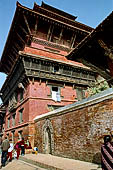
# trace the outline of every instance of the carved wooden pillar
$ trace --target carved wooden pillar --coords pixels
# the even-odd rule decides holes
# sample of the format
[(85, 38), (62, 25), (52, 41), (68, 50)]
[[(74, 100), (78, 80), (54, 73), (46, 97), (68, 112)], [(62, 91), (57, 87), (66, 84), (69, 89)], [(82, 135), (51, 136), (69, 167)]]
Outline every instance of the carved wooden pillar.
[(48, 31), (47, 40), (50, 41), (51, 41), (53, 31), (54, 27), (51, 23), (49, 30)]
[(71, 48), (73, 48), (76, 38), (76, 34), (73, 34), (73, 36), (71, 40)]

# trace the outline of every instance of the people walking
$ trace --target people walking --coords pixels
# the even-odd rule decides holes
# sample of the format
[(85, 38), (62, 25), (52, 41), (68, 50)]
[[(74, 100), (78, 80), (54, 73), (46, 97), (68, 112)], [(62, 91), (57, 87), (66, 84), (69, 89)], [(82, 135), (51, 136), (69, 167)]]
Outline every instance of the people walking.
[(13, 144), (12, 139), (9, 140), (10, 146), (8, 150), (8, 156), (10, 163), (12, 160), (12, 153), (14, 148)]
[(1, 159), (1, 167), (4, 166), (5, 166), (7, 160), (8, 150), (10, 146), (9, 141), (7, 138), (6, 136), (2, 142), (1, 147), (2, 152)]
[(101, 147), (101, 160), (102, 170), (113, 170), (113, 143), (111, 141), (111, 136), (110, 135), (106, 135), (105, 137), (104, 135), (104, 143)]

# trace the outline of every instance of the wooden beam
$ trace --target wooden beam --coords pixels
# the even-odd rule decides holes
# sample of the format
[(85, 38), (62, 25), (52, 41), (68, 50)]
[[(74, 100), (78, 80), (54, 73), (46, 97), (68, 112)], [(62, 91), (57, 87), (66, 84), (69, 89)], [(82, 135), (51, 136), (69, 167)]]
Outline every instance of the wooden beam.
[(14, 44), (14, 47), (16, 47), (18, 51), (22, 48), (17, 44)]
[(10, 68), (6, 63), (4, 67), (5, 68), (6, 68), (9, 74)]
[(2, 67), (4, 68), (1, 70), (5, 70), (1, 72), (3, 72), (7, 74), (9, 73), (9, 69), (8, 71), (6, 67)]
[(59, 40), (60, 41), (62, 37), (63, 33), (63, 28), (62, 28), (60, 33)]
[(19, 26), (24, 33), (27, 34), (29, 33), (20, 25)]
[(12, 49), (16, 52), (18, 53), (18, 51), (13, 45)]
[(51, 24), (48, 30), (47, 39), (49, 42), (49, 37), (50, 37), (52, 24)]
[(108, 75), (104, 70), (105, 70), (103, 67), (103, 70), (96, 66), (83, 59), (80, 61), (80, 62), (89, 67), (91, 67), (91, 69), (97, 72), (103, 77), (107, 80), (110, 79), (109, 73)]
[(15, 55), (19, 54), (12, 49), (11, 50), (11, 54), (12, 53)]
[(9, 54), (8, 56), (12, 62), (14, 62), (14, 58), (13, 60), (12, 58)]
[(25, 22), (28, 30), (29, 32), (30, 35), (31, 33), (31, 31), (29, 26), (28, 21), (25, 15), (23, 15), (24, 17)]
[(23, 40), (21, 36), (16, 32), (17, 35), (23, 44), (25, 44), (25, 40)]
[(102, 49), (103, 48), (105, 51), (105, 55), (108, 56), (112, 61), (113, 59), (113, 54), (111, 49), (107, 47), (107, 46), (104, 42), (103, 40), (99, 39), (98, 42)]
[(10, 56), (8, 60), (8, 61), (11, 66), (14, 61), (13, 62), (10, 60)]

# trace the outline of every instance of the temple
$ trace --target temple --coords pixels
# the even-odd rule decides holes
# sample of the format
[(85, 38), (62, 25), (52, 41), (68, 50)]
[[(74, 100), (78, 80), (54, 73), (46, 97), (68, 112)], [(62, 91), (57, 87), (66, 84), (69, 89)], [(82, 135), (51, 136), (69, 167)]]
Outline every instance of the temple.
[(65, 12), (50, 6), (42, 2), (42, 5), (40, 6), (35, 3), (33, 9), (30, 9), (24, 6), (17, 2), (17, 6), (10, 30), (8, 36), (3, 52), (0, 63), (0, 72), (7, 74), (7, 78), (2, 87), (0, 92), (3, 103), (0, 107), (0, 113), (1, 119), (0, 125), (1, 135), (6, 135), (13, 139), (14, 142), (17, 141), (18, 137), (23, 137), (30, 140), (33, 147), (35, 133), (33, 120), (36, 116), (41, 115), (48, 112), (58, 108), (66, 105), (71, 104), (82, 99), (86, 97), (87, 87), (94, 85), (97, 77), (97, 72), (92, 70), (88, 67), (79, 62), (71, 61), (66, 57), (70, 52), (75, 50), (76, 46), (86, 37), (91, 34), (94, 29), (90, 27), (80, 23), (76, 21), (76, 17), (69, 14)]

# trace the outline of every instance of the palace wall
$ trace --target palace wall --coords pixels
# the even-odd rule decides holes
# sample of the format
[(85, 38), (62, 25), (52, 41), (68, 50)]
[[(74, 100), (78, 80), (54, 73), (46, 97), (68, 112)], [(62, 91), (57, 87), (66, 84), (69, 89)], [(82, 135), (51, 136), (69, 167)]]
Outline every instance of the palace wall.
[(51, 88), (53, 86), (55, 86), (53, 82), (51, 81), (49, 81), (49, 85), (48, 83), (47, 85), (45, 81), (41, 82), (39, 80), (35, 80), (33, 84), (32, 82), (30, 85), (30, 89), (29, 104), (29, 120), (31, 121), (38, 115), (40, 115), (49, 112), (50, 110), (49, 106), (53, 106), (60, 107), (73, 103), (75, 101), (76, 101), (77, 96), (76, 95), (76, 90), (70, 85), (63, 87), (63, 84), (60, 84), (56, 83), (57, 86), (60, 87), (60, 93), (61, 101), (55, 101), (52, 99)]
[(100, 152), (101, 144), (103, 141), (103, 136), (110, 133), (110, 130), (113, 131), (113, 92), (112, 88), (102, 92), (96, 95), (75, 103), (45, 114), (38, 116), (34, 119), (35, 123), (35, 146), (39, 147), (39, 152), (48, 153), (48, 152), (54, 155), (65, 157), (82, 160), (86, 161), (99, 163), (100, 161)]

